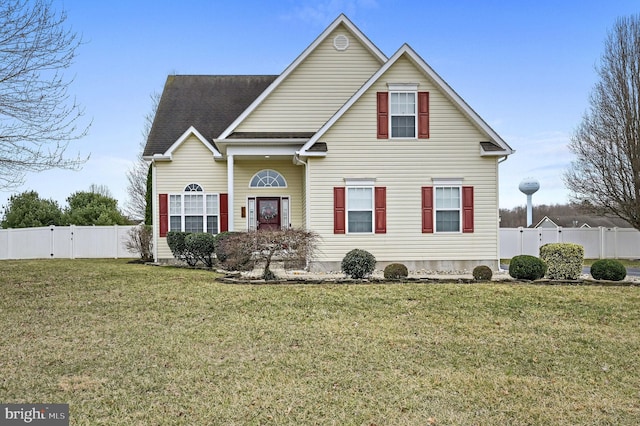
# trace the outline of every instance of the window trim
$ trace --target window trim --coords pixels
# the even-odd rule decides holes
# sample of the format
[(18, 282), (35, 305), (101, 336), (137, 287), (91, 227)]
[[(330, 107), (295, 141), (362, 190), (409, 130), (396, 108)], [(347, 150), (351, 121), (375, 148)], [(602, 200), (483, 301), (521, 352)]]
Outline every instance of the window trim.
[[(220, 209), (221, 200), (220, 193), (211, 193), (205, 192), (202, 186), (194, 183), (186, 185), (183, 192), (168, 193), (167, 197), (168, 223), (168, 231), (181, 232), (191, 232), (186, 230), (186, 217), (202, 217), (202, 232), (208, 233), (208, 218), (211, 216), (215, 217), (216, 229), (217, 233), (209, 232), (214, 235), (221, 233), (221, 207)], [(201, 214), (185, 214), (185, 195), (194, 196), (198, 196), (202, 197), (202, 210)], [(207, 199), (212, 196), (215, 197), (217, 209), (214, 214), (209, 214), (207, 207)], [(172, 213), (172, 199), (179, 196), (180, 208), (180, 214)], [(172, 229), (172, 218), (180, 217), (180, 230)]]
[[(261, 189), (268, 188), (266, 189), (277, 188), (288, 188), (287, 181), (283, 174), (273, 169), (261, 169), (253, 175), (249, 181), (249, 188), (256, 189)], [(273, 180), (277, 180), (278, 177), (281, 178), (284, 184), (282, 185), (269, 185), (271, 186), (261, 185), (263, 186), (253, 184), (255, 179), (262, 179), (257, 176), (264, 172), (268, 173), (270, 172), (274, 173), (277, 177)]]
[[(355, 181), (346, 181), (345, 190), (345, 234), (362, 235), (370, 235), (375, 233), (375, 187), (372, 181), (367, 179), (359, 182)], [(351, 210), (349, 206), (349, 189), (369, 189), (371, 192), (371, 205), (369, 210), (353, 210), (354, 212), (369, 211), (371, 214), (371, 231), (367, 232), (350, 231), (349, 222), (349, 217)]]
[[(433, 193), (434, 200), (433, 201), (433, 223), (434, 233), (447, 234), (460, 234), (463, 230), (463, 203), (462, 184), (445, 181), (440, 183), (434, 183), (433, 188), (434, 188)], [(454, 231), (446, 231), (438, 230), (437, 213), (439, 211), (458, 211), (458, 230)], [(437, 198), (438, 189), (442, 189), (445, 188), (458, 188), (458, 208), (439, 208), (438, 205)]]
[[(388, 117), (389, 139), (406, 140), (413, 140), (418, 139), (419, 126), (418, 125), (418, 97), (417, 84), (388, 84), (389, 92), (389, 96), (388, 100), (389, 104), (388, 111)], [(409, 94), (413, 95), (413, 101), (414, 109), (412, 114), (394, 114), (392, 111), (392, 99), (394, 94)], [(414, 136), (394, 136), (393, 127), (393, 117), (414, 117)]]

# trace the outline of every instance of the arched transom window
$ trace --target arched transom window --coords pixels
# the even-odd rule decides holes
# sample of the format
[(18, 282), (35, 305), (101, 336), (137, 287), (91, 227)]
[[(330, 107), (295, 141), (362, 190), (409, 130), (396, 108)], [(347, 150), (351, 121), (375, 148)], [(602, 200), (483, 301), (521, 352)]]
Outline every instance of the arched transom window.
[(286, 181), (282, 175), (275, 171), (270, 169), (266, 169), (260, 171), (254, 175), (250, 182), (250, 187), (254, 188), (273, 187), (287, 187)]

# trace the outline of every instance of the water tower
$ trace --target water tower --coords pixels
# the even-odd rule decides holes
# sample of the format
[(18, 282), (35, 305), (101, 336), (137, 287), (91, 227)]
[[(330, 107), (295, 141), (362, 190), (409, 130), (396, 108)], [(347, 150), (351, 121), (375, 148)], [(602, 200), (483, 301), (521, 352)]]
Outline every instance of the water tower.
[(532, 222), (532, 195), (539, 190), (540, 186), (539, 182), (532, 178), (525, 178), (519, 185), (519, 190), (527, 195), (527, 227), (531, 226)]

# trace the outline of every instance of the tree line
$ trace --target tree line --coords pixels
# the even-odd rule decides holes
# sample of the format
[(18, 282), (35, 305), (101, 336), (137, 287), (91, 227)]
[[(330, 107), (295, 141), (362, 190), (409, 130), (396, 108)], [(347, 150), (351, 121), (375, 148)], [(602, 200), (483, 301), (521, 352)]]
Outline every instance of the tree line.
[(77, 191), (66, 198), (67, 206), (61, 208), (56, 200), (40, 198), (36, 191), (27, 191), (14, 195), (9, 198), (7, 206), (3, 207), (2, 219), (0, 223), (1, 228), (23, 228), (32, 227), (78, 225), (88, 226), (93, 225), (126, 225), (131, 223), (118, 208), (117, 200), (113, 198), (106, 187), (92, 184), (88, 191)]
[[(572, 204), (554, 204), (550, 205), (544, 204), (533, 206), (532, 213), (532, 225), (535, 225), (539, 222), (546, 216), (553, 218), (557, 217), (578, 216), (586, 214), (584, 209), (581, 205), (570, 203)], [(509, 228), (526, 227), (526, 206), (517, 206), (511, 209), (499, 209), (500, 228)]]

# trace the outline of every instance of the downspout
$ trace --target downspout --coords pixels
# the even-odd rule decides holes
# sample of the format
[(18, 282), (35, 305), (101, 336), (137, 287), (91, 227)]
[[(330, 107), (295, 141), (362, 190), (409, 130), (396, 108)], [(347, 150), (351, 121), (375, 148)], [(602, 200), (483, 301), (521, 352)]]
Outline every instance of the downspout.
[[(500, 271), (502, 271), (501, 264), (501, 255), (500, 257), (501, 252), (500, 235), (501, 237), (500, 229), (500, 225), (499, 202), (499, 194), (498, 196), (498, 230), (497, 247), (498, 269)], [(498, 160), (497, 165), (497, 170), (500, 164), (508, 159), (508, 155), (505, 155), (503, 158)], [(497, 187), (499, 188), (499, 170), (498, 170), (497, 171), (498, 180), (497, 184), (498, 183)], [(522, 233), (521, 236), (522, 238)]]

